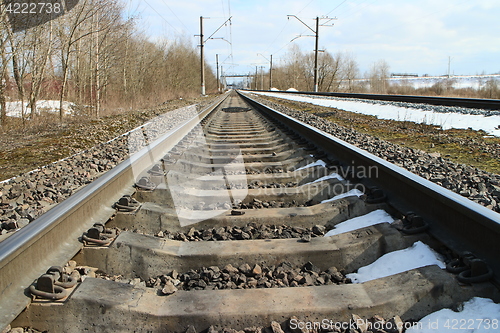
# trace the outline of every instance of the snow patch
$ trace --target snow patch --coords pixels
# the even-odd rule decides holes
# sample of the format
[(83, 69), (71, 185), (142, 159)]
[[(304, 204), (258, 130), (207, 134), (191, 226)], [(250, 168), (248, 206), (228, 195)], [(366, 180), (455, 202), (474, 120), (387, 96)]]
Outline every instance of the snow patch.
[(406, 330), (406, 333), (444, 333), (448, 332), (459, 333), (487, 333), (498, 332), (500, 329), (500, 304), (495, 304), (491, 299), (475, 297), (464, 303), (461, 311), (457, 312), (447, 309), (443, 309), (428, 315), (423, 318), (416, 324)]
[(345, 180), (337, 173), (332, 173), (332, 174), (325, 176), (324, 176), (313, 181), (305, 184), (304, 185), (312, 184), (318, 182), (324, 181), (330, 179), (336, 179), (340, 181), (341, 181)]
[(321, 160), (318, 160), (305, 166), (299, 168), (294, 171), (297, 171), (302, 170), (308, 168), (310, 168), (316, 166), (320, 166), (325, 167), (326, 165), (326, 163), (325, 162)]
[(340, 194), (328, 199), (321, 201), (321, 203), (325, 203), (337, 200), (348, 197), (353, 196), (357, 196), (359, 197), (365, 194), (361, 191), (357, 189), (353, 189), (345, 193)]
[(386, 105), (363, 102), (352, 100), (343, 100), (332, 98), (321, 98), (320, 96), (310, 97), (302, 95), (292, 95), (276, 93), (260, 93), (269, 96), (297, 101), (328, 107), (332, 107), (352, 112), (376, 116), (380, 119), (388, 119), (400, 121), (409, 121), (417, 123), (431, 124), (439, 126), (446, 130), (451, 128), (462, 129), (471, 128), (475, 130), (483, 130), (491, 135), (500, 136), (500, 116), (496, 115), (487, 116), (472, 114), (464, 114), (456, 112), (439, 112), (431, 111), (415, 108), (402, 107), (388, 104)]
[(381, 209), (379, 209), (369, 213), (365, 215), (350, 219), (344, 222), (335, 225), (335, 228), (327, 232), (323, 237), (328, 237), (352, 231), (377, 224), (384, 223), (393, 223), (394, 220), (388, 213)]
[(357, 273), (351, 273), (346, 275), (346, 277), (351, 279), (353, 283), (361, 283), (401, 273), (409, 270), (432, 265), (437, 265), (444, 270), (446, 266), (438, 254), (425, 244), (420, 241), (417, 241), (409, 248), (388, 253), (384, 255), (371, 264), (363, 267), (359, 268)]
[[(36, 102), (37, 108), (37, 113), (40, 113), (42, 111), (55, 113), (59, 112), (59, 100), (40, 100)], [(21, 117), (23, 103), (20, 101), (15, 101), (13, 102), (7, 102), (6, 104), (7, 112), (7, 116), (14, 117)], [(74, 104), (70, 102), (63, 101), (63, 109), (66, 114), (70, 114)], [(24, 102), (24, 110), (25, 116), (31, 114), (31, 109), (28, 102)]]

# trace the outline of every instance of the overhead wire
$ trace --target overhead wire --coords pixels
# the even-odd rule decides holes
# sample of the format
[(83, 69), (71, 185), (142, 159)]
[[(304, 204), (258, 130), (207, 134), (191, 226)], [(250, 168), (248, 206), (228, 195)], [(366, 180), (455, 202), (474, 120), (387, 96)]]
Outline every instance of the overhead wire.
[(312, 0), (298, 12), (295, 14), (298, 15), (299, 14), (313, 2), (315, 0)]
[(324, 16), (327, 16), (342, 5), (343, 4), (348, 1), (346, 0), (343, 1), (329, 12)]
[(185, 25), (183, 21), (179, 19), (179, 18), (175, 13), (170, 7), (165, 0), (162, 0), (162, 1), (165, 5), (175, 17), (184, 27), (188, 33), (192, 34), (189, 28)]
[(182, 34), (171, 24), (152, 6), (151, 5), (147, 0), (142, 0), (152, 9), (157, 13), (159, 17), (160, 17), (170, 26), (180, 35)]

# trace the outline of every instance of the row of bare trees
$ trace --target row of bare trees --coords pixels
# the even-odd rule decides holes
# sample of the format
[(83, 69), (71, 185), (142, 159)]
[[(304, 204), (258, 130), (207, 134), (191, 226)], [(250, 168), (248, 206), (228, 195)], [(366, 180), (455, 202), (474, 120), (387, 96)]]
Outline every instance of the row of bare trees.
[[(345, 52), (340, 52), (333, 54), (325, 51), (318, 54), (318, 87), (321, 92), (352, 92), (386, 94), (404, 94), (453, 96), (500, 99), (500, 82), (492, 78), (484, 80), (478, 89), (470, 88), (454, 88), (455, 79), (451, 78), (444, 78), (438, 81), (430, 87), (424, 88), (415, 88), (409, 81), (401, 80), (396, 84), (391, 84), (389, 79), (391, 75), (389, 64), (384, 60), (379, 60), (373, 63), (369, 70), (364, 73), (360, 72), (357, 62), (352, 54)], [(297, 45), (292, 46), (279, 64), (274, 66), (272, 78), (272, 87), (269, 86), (269, 72), (258, 72), (250, 77), (249, 88), (266, 90), (272, 88), (276, 88), (280, 90), (285, 90), (292, 88), (302, 91), (313, 91), (314, 85), (314, 53), (303, 53)]]
[[(359, 71), (358, 66), (354, 58), (351, 54), (344, 52), (333, 54), (325, 51), (318, 54), (318, 85), (319, 91), (336, 91), (343, 90), (352, 92), (357, 90), (355, 79), (359, 78)], [(314, 53), (303, 53), (298, 46), (293, 45), (286, 55), (282, 58), (281, 63), (273, 68), (273, 87), (281, 90), (285, 90), (292, 87), (298, 90), (307, 91), (312, 91), (314, 87)], [(262, 75), (267, 78), (253, 77), (250, 83), (252, 87), (267, 89), (269, 88), (269, 72)], [(267, 83), (261, 88), (261, 82)]]
[[(333, 54), (327, 51), (318, 53), (318, 87), (319, 91), (328, 92), (336, 91), (349, 92), (364, 92), (368, 91), (376, 93), (387, 93), (389, 88), (387, 80), (390, 76), (389, 67), (385, 61), (381, 60), (373, 64), (372, 68), (367, 73), (361, 74), (357, 62), (352, 54), (347, 52), (340, 52)], [(293, 45), (283, 58), (280, 64), (273, 69), (273, 87), (282, 90), (293, 88), (303, 91), (312, 91), (314, 87), (314, 53), (303, 53), (298, 46)], [(270, 88), (269, 83), (263, 87), (259, 86), (259, 78), (253, 77), (251, 81), (251, 87), (258, 89), (261, 88), (266, 89)], [(261, 82), (269, 82), (269, 80), (261, 78)], [(262, 74), (268, 78), (269, 72)], [(363, 76), (365, 80), (360, 80)]]
[[(139, 29), (134, 18), (125, 19), (123, 4), (119, 0), (81, 0), (72, 10), (62, 16), (38, 26), (18, 32), (12, 32), (4, 5), (0, 5), (0, 109), (2, 125), (6, 123), (6, 101), (21, 101), (21, 116), (24, 121), (37, 116), (36, 102), (42, 99), (55, 99), (59, 101), (59, 119), (63, 120), (65, 112), (65, 103), (70, 100), (82, 112), (98, 117), (106, 107), (130, 108), (161, 103), (169, 99), (197, 94), (199, 78), (199, 57), (196, 50), (189, 41), (181, 39), (171, 41), (151, 42)], [(206, 79), (208, 88), (216, 86), (216, 79), (212, 71), (208, 70)]]

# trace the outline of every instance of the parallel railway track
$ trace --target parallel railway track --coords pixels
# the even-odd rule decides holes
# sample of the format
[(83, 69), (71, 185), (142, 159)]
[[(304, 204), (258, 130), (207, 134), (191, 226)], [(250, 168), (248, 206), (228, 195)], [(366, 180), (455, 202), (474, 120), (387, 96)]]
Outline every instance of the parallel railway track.
[(500, 110), (500, 100), (496, 99), (465, 98), (455, 97), (424, 96), (412, 95), (402, 95), (380, 94), (356, 93), (328, 92), (285, 91), (273, 91), (274, 93), (293, 94), (299, 94), (345, 98), (375, 100), (396, 102), (419, 103), (446, 106), (451, 106), (492, 110)]
[[(331, 136), (262, 105), (244, 95), (231, 92), (176, 130), (169, 133), (0, 244), (0, 312), (2, 325), (6, 326), (25, 308), (12, 324), (53, 332), (185, 332), (188, 328), (195, 332), (226, 327), (238, 328), (269, 326), (271, 322), (284, 323), (293, 316), (303, 321), (348, 320), (355, 314), (367, 319), (376, 314), (389, 318), (398, 315), (405, 320), (420, 318), (433, 311), (454, 306), (475, 296), (489, 297), (500, 301), (496, 278), (500, 272), (499, 215), (485, 208)], [(361, 283), (351, 283), (345, 275), (373, 262), (386, 253), (405, 249), (420, 241), (447, 255), (448, 261), (470, 251), (479, 259), (471, 260), (472, 276), (486, 276), (488, 281), (470, 284), (457, 282), (456, 275), (432, 265)], [(97, 278), (86, 278), (68, 291), (69, 296), (57, 301), (31, 300), (28, 289), (44, 289), (43, 278), (33, 282), (51, 266), (62, 266), (72, 258), (71, 264), (63, 269), (70, 274), (76, 264), (80, 275), (92, 276), (97, 268)], [(405, 223), (381, 223), (326, 237), (324, 232), (343, 222), (383, 211)], [(105, 227), (120, 231), (107, 241), (102, 227), (93, 223), (106, 223)], [(95, 245), (94, 238), (103, 239)]]

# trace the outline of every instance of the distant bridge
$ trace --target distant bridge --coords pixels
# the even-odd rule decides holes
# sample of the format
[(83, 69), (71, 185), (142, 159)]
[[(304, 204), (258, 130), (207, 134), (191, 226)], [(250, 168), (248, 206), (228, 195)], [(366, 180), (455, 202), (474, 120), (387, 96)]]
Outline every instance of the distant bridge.
[(252, 77), (256, 75), (252, 74), (223, 74), (225, 75), (221, 75), (221, 77), (226, 77), (224, 78), (231, 77)]

